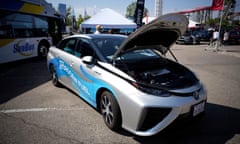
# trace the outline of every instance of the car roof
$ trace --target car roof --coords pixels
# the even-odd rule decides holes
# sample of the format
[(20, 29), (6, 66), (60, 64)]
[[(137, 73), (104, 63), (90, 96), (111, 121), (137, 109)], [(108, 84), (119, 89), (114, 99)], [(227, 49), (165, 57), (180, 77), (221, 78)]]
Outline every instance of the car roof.
[(98, 38), (107, 38), (120, 37), (127, 38), (127, 36), (118, 34), (73, 34), (75, 35), (68, 36), (63, 39), (72, 38), (77, 38), (78, 37), (91, 39)]

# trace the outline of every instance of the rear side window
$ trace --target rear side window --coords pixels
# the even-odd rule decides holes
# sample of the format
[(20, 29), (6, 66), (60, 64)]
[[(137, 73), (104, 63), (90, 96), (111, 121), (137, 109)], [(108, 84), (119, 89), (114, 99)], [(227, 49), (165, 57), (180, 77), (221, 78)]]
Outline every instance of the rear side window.
[(75, 53), (75, 49), (76, 41), (78, 41), (74, 38), (70, 38), (72, 39), (67, 39), (63, 40), (60, 44), (59, 42), (58, 48), (63, 50), (64, 51), (68, 53), (73, 54)]

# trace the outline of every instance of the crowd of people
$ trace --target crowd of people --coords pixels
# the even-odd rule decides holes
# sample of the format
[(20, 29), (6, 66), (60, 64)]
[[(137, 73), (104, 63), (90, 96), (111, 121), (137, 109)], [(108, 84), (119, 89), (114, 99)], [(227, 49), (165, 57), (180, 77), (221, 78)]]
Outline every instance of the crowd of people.
[(101, 25), (96, 25), (95, 30), (96, 31), (91, 32), (93, 31), (87, 31), (86, 33), (100, 34), (104, 33), (105, 34), (117, 34), (128, 35), (132, 33), (134, 29), (131, 31), (124, 32), (120, 30), (122, 29), (113, 29), (105, 28)]
[(221, 34), (220, 34), (218, 29), (213, 30), (215, 31), (210, 32), (210, 36), (209, 45), (212, 46), (216, 44), (218, 42), (220, 43), (218, 44), (225, 45), (228, 43), (229, 38), (229, 34), (228, 30), (225, 30), (222, 36)]
[[(229, 30), (225, 29), (226, 30), (221, 30), (221, 31), (220, 33), (218, 28), (216, 28), (214, 29), (208, 30), (209, 36), (209, 43), (208, 45), (212, 46), (216, 45), (217, 42), (220, 45), (224, 45), (229, 44), (231, 39), (230, 38), (230, 34)], [(107, 33), (112, 34), (114, 33), (114, 31), (110, 29), (108, 30), (107, 28), (107, 31), (103, 31), (103, 26), (99, 25), (96, 25), (96, 29), (94, 33), (95, 34)]]

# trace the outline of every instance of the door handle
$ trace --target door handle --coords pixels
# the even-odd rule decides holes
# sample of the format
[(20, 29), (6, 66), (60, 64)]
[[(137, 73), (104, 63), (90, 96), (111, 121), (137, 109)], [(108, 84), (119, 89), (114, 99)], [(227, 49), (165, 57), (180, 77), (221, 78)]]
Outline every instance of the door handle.
[(101, 73), (97, 71), (94, 71), (96, 74), (101, 75)]
[(74, 64), (74, 62), (72, 60), (70, 66), (72, 67)]

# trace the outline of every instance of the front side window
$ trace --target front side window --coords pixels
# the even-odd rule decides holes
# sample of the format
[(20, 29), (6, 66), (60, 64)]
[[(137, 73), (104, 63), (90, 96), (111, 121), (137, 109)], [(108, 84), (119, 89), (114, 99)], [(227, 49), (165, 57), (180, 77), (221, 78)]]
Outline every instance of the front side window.
[(81, 40), (80, 38), (77, 46), (76, 51), (79, 57), (90, 56), (95, 56), (95, 53), (90, 44), (88, 40), (87, 39), (83, 39), (83, 37)]

